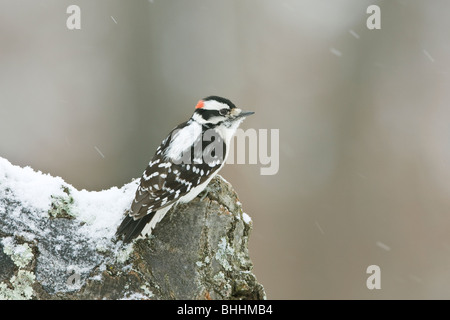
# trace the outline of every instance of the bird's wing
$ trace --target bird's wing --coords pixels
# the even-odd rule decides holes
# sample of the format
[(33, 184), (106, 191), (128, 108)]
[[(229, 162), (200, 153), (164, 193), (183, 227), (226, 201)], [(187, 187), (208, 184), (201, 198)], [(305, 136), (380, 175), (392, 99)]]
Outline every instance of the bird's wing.
[[(158, 148), (153, 158), (150, 162), (143, 174), (133, 202), (130, 209), (129, 214), (135, 221), (150, 213), (156, 211), (174, 203), (190, 191), (195, 187), (204, 182), (222, 166), (226, 152), (224, 140), (219, 136), (215, 136), (215, 141), (203, 141), (202, 135), (197, 139), (189, 152), (191, 153), (190, 161), (183, 161), (179, 163), (170, 158), (165, 157), (164, 150), (166, 150), (171, 139), (171, 134), (167, 137)], [(199, 157), (198, 150), (201, 150), (202, 155), (210, 155), (209, 160), (198, 163), (206, 157)], [(221, 152), (214, 154), (216, 150), (212, 150), (214, 146), (221, 146)]]

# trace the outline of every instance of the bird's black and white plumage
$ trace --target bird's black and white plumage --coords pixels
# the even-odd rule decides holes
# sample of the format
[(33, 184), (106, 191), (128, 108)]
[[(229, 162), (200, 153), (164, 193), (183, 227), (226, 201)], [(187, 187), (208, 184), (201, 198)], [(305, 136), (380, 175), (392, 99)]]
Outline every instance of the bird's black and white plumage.
[(230, 142), (240, 123), (254, 112), (244, 112), (227, 99), (215, 96), (210, 96), (199, 101), (191, 118), (187, 121), (174, 128), (157, 149), (156, 153), (148, 165), (142, 176), (129, 212), (122, 222), (117, 231), (117, 235), (124, 235), (124, 241), (128, 242), (137, 237), (148, 235), (155, 226), (177, 202), (185, 203), (190, 201), (203, 191), (211, 180), (223, 166), (228, 155)]

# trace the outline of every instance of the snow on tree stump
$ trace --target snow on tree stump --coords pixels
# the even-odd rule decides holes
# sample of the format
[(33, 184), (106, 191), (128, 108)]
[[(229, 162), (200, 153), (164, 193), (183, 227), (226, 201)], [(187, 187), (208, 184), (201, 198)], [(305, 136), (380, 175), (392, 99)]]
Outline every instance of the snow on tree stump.
[(28, 167), (22, 168), (15, 166), (0, 157), (0, 299), (265, 299), (265, 293), (262, 285), (258, 283), (252, 271), (253, 266), (248, 253), (248, 242), (252, 224), (251, 219), (243, 211), (236, 194), (229, 183), (219, 176), (213, 179), (207, 189), (207, 196), (173, 208), (157, 226), (149, 238), (137, 240), (130, 244), (125, 244), (115, 237), (116, 230), (132, 200), (139, 181), (135, 180), (119, 188), (115, 187), (99, 192), (79, 191), (59, 178), (37, 172)]

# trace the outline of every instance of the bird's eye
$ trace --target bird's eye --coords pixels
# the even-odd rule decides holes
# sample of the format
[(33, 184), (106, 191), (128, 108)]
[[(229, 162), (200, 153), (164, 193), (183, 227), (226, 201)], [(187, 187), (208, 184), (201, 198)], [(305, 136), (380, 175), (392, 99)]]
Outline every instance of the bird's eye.
[(219, 112), (219, 114), (223, 116), (227, 114), (228, 113), (228, 109), (223, 108), (225, 109), (220, 109)]

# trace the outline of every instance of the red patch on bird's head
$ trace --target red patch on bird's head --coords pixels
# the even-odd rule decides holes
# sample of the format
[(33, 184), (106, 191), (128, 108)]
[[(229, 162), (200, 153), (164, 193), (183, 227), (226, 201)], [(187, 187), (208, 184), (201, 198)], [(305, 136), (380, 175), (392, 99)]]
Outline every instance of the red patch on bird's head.
[(204, 104), (204, 101), (202, 100), (200, 100), (197, 104), (195, 108), (198, 109), (203, 108)]

